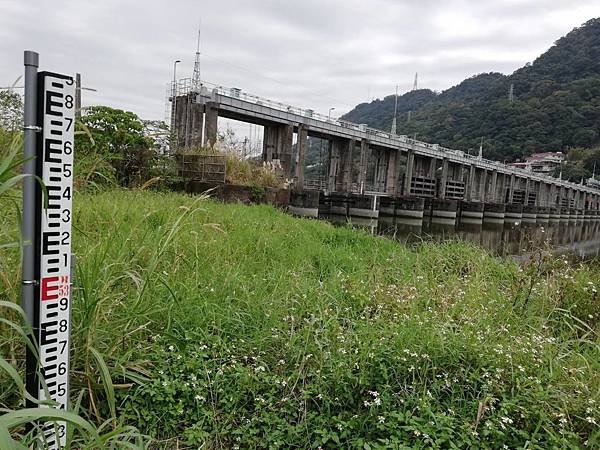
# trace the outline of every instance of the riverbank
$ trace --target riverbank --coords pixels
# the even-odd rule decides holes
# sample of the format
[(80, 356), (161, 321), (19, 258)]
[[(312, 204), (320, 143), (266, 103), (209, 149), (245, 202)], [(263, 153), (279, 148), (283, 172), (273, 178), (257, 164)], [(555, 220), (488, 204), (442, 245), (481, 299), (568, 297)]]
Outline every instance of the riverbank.
[[(600, 394), (598, 269), (585, 264), (573, 265), (561, 257), (522, 265), (496, 259), (473, 245), (458, 242), (424, 243), (410, 249), (388, 239), (318, 221), (294, 218), (267, 206), (224, 205), (207, 199), (176, 194), (115, 190), (97, 194), (82, 194), (75, 196), (74, 246), (77, 257), (73, 319), (73, 398), (82, 391), (84, 416), (98, 422), (109, 417), (114, 407), (119, 420), (153, 436), (157, 448), (236, 448), (399, 448), (468, 448), (537, 448), (597, 446)], [(16, 252), (4, 249), (0, 263), (2, 293), (10, 299), (17, 300), (18, 276)], [(2, 330), (2, 355), (19, 366), (23, 362), (17, 338)], [(115, 389), (106, 389), (95, 352), (103, 356)], [(9, 406), (15, 390), (2, 378), (1, 402)], [(0, 218), (0, 230), (15, 229), (7, 215)]]

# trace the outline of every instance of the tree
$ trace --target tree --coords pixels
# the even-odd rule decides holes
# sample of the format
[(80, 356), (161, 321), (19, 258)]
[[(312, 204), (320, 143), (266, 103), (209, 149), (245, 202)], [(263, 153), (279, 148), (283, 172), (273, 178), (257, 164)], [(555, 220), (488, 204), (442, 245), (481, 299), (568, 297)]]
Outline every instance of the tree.
[(23, 103), (20, 95), (11, 90), (0, 90), (0, 129), (10, 132), (20, 131), (23, 121)]
[(94, 106), (86, 110), (79, 126), (83, 131), (76, 136), (76, 149), (83, 154), (98, 154), (110, 162), (116, 172), (117, 179), (122, 185), (129, 186), (144, 182), (148, 177), (156, 155), (153, 138), (146, 136), (144, 132), (144, 123), (134, 113), (104, 106)]
[[(593, 19), (568, 34), (533, 62), (507, 76), (496, 73), (484, 73), (471, 77), (439, 94), (426, 90), (412, 91), (398, 97), (398, 134), (417, 135), (419, 139), (464, 151), (477, 145), (482, 136), (486, 137), (485, 157), (499, 161), (521, 159), (534, 152), (563, 151), (573, 146), (590, 147), (600, 144), (600, 43), (600, 19)], [(389, 130), (393, 118), (395, 95), (380, 100), (359, 104), (342, 118), (358, 123), (365, 123), (372, 127)]]

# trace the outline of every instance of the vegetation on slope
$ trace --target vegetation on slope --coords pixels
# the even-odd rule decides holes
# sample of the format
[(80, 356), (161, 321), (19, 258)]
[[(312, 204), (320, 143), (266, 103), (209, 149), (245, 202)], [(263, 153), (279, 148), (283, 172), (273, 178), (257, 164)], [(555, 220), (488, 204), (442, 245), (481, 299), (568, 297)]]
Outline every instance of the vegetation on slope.
[[(154, 437), (156, 448), (326, 448), (506, 448), (575, 448), (598, 445), (600, 364), (597, 282), (600, 270), (588, 265), (571, 266), (559, 258), (523, 267), (494, 259), (466, 243), (424, 244), (412, 251), (390, 240), (320, 222), (296, 219), (266, 206), (223, 205), (203, 198), (139, 191), (113, 190), (97, 194), (79, 193), (75, 198), (74, 246), (77, 257), (73, 319), (73, 398), (82, 395), (82, 415), (100, 424), (116, 414), (117, 418), (104, 423), (105, 431), (125, 422)], [(0, 259), (0, 297), (18, 302), (18, 252), (5, 248)], [(3, 357), (22, 369), (23, 355), (17, 335), (2, 327), (0, 346)], [(17, 389), (7, 378), (1, 378), (0, 402), (7, 407), (16, 406)], [(0, 231), (16, 234), (14, 219), (5, 213), (0, 218)], [(108, 388), (103, 373), (104, 362), (111, 376)]]
[[(416, 135), (419, 139), (466, 151), (478, 149), (481, 137), (484, 137), (484, 155), (491, 159), (512, 161), (537, 152), (566, 150), (571, 147), (589, 147), (600, 143), (600, 40), (600, 19), (592, 19), (560, 39), (546, 52), (533, 62), (507, 76), (497, 73), (481, 74), (468, 79), (438, 95), (428, 90), (409, 92), (399, 98), (398, 134)], [(349, 120), (389, 130), (393, 119), (394, 96), (388, 96), (383, 101), (361, 104), (344, 116)], [(514, 101), (510, 102), (508, 97), (511, 83), (514, 87)], [(415, 95), (425, 100), (415, 108), (414, 101)], [(409, 121), (408, 111), (412, 111)]]

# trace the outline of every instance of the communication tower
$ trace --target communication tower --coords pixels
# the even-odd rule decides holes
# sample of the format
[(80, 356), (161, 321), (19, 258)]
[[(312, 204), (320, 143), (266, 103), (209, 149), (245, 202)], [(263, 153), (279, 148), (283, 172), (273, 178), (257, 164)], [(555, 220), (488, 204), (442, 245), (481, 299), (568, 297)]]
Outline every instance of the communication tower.
[(200, 53), (201, 47), (201, 21), (198, 28), (197, 47), (193, 72), (192, 83), (192, 89), (199, 92), (202, 85), (201, 80), (201, 70), (200, 59), (201, 51)]

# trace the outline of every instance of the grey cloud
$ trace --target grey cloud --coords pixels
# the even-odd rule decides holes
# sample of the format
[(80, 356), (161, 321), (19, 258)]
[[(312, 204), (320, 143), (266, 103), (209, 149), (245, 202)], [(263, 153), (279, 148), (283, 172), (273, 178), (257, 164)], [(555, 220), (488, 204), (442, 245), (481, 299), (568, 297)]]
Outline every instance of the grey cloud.
[(509, 73), (536, 57), (562, 35), (592, 17), (596, 0), (580, 0), (575, 5), (570, 0), (498, 0), (493, 2), (460, 0), (439, 1), (355, 0), (306, 0), (302, 2), (222, 0), (218, 1), (118, 1), (64, 0), (46, 1), (0, 0), (0, 54), (3, 62), (0, 66), (0, 84), (10, 84), (22, 71), (22, 50), (29, 49), (40, 51), (43, 69), (82, 73), (85, 85), (98, 89), (97, 93), (85, 93), (84, 104), (108, 104), (134, 111), (144, 118), (164, 118), (165, 84), (172, 78), (172, 60), (183, 59), (178, 69), (180, 77), (192, 75), (198, 19), (202, 17), (203, 49), (202, 69), (204, 78), (215, 83), (239, 87), (253, 93), (325, 112), (333, 105), (340, 114), (370, 97), (382, 97), (393, 92), (393, 86), (399, 82), (402, 91), (410, 89), (415, 71), (419, 73), (420, 87), (443, 90), (476, 73), (495, 71)]

